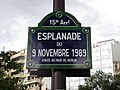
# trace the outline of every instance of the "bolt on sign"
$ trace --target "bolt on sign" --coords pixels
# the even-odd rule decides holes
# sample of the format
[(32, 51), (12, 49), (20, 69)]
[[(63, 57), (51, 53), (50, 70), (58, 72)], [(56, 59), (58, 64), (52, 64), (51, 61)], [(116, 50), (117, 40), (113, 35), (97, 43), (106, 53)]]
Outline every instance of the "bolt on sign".
[(29, 27), (28, 39), (28, 43), (27, 62), (27, 68), (46, 69), (89, 69), (92, 67), (91, 48), (91, 32), (90, 27), (81, 27), (81, 25), (74, 16), (66, 12), (58, 11), (59, 12), (55, 12), (48, 14), (39, 24), (38, 22), (38, 27)]

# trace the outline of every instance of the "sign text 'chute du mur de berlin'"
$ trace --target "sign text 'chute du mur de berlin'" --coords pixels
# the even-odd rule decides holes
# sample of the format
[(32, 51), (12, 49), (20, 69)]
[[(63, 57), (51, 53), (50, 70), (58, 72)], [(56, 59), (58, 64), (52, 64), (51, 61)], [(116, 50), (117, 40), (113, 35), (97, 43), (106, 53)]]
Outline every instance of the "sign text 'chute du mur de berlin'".
[(91, 34), (90, 27), (81, 27), (81, 25), (74, 16), (66, 12), (64, 12), (58, 11), (60, 12), (55, 12), (48, 14), (39, 24), (38, 22), (38, 27), (29, 27), (28, 41), (28, 45), (27, 62), (27, 68), (47, 69), (90, 69), (92, 65), (91, 64)]

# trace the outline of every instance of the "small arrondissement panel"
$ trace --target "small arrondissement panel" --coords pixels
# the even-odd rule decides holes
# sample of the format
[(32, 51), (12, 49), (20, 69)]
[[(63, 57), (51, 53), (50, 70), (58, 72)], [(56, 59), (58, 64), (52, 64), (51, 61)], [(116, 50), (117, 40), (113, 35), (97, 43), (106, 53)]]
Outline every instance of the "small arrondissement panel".
[(59, 12), (61, 11), (57, 12), (56, 12), (48, 14), (39, 24), (38, 22), (38, 27), (30, 27), (29, 29), (28, 40), (28, 44), (27, 63), (27, 68), (46, 69), (89, 69), (92, 67), (91, 52), (91, 34), (90, 27), (81, 27), (81, 25), (71, 14), (64, 12)]

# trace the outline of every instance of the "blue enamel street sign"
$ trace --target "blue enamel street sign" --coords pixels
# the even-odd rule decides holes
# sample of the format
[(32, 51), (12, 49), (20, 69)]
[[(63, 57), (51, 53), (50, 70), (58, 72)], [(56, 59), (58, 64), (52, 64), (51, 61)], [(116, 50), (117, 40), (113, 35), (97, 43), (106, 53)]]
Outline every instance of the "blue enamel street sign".
[(91, 56), (91, 34), (90, 27), (81, 27), (81, 25), (71, 14), (64, 12), (56, 12), (54, 13), (48, 14), (38, 25), (38, 27), (31, 27), (29, 28), (28, 45), (27, 64), (27, 68), (48, 69), (89, 69), (92, 67)]

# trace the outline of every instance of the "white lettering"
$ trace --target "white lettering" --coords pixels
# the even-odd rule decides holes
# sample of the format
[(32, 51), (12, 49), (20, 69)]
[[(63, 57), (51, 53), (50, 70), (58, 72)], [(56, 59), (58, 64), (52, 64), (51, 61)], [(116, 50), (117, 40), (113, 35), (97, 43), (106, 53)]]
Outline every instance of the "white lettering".
[(43, 33), (38, 33), (37, 41), (38, 40), (43, 40), (41, 38), (41, 34)]
[(62, 33), (59, 32), (55, 34), (56, 33), (51, 32), (45, 33), (47, 32), (40, 32), (42, 33), (38, 33), (37, 38), (37, 40), (81, 40), (81, 33), (79, 32), (71, 32), (73, 33), (67, 32), (63, 32), (65, 33), (61, 32)]
[(32, 51), (32, 57), (35, 57), (36, 55), (36, 50), (34, 48)]
[(37, 50), (33, 49), (32, 52), (32, 56), (35, 57), (35, 56), (40, 57), (56, 57), (54, 56), (61, 57), (69, 57), (69, 49), (39, 49)]

